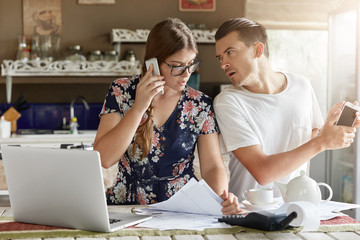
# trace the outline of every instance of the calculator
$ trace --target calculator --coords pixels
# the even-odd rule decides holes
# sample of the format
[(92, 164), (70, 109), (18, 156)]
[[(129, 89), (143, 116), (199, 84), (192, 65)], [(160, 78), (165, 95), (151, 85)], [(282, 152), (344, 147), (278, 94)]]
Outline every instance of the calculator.
[(293, 212), (288, 215), (284, 214), (278, 214), (278, 215), (267, 212), (249, 212), (251, 213), (246, 213), (234, 215), (229, 215), (218, 218), (218, 222), (223, 222), (231, 225), (235, 225), (262, 230), (269, 231), (277, 231), (282, 230), (288, 227), (291, 221), (297, 217), (296, 212)]

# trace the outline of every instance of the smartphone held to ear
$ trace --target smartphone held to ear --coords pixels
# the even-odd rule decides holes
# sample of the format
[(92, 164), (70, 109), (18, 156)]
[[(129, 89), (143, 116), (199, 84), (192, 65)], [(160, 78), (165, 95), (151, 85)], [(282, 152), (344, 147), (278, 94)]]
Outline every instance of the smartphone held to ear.
[(153, 71), (151, 75), (152, 76), (160, 75), (160, 72), (158, 62), (156, 58), (150, 58), (152, 59), (147, 59), (149, 60), (145, 61), (147, 71), (152, 63), (153, 66)]
[[(151, 63), (153, 66), (153, 71), (151, 75), (151, 76), (155, 76), (160, 75), (160, 72), (158, 63), (157, 58), (153, 58), (149, 59), (145, 61), (147, 71), (148, 70), (149, 70)], [(164, 90), (162, 88), (161, 94), (164, 94)]]
[(343, 107), (342, 110), (341, 114), (337, 122), (336, 121), (336, 125), (349, 126), (353, 126), (355, 122), (356, 118), (356, 112), (360, 112), (360, 108), (357, 106), (349, 102), (346, 102)]

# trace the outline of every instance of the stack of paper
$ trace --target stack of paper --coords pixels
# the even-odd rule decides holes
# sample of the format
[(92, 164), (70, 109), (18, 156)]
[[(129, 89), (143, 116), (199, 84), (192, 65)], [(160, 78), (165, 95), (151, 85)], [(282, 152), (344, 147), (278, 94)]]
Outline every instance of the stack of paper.
[(224, 223), (218, 221), (216, 216), (205, 215), (195, 214), (177, 213), (171, 212), (164, 212), (160, 214), (154, 214), (151, 219), (141, 223), (137, 225), (137, 227), (144, 228), (155, 228), (161, 230), (175, 230), (173, 229), (190, 230), (203, 231), (204, 229), (215, 228), (231, 228), (231, 225)]
[(207, 184), (204, 180), (198, 181), (193, 178), (175, 194), (171, 198), (166, 201), (150, 205), (149, 204), (150, 208), (159, 210), (163, 210), (167, 211), (189, 213), (198, 214), (213, 215), (217, 215), (221, 216), (222, 214), (221, 210), (222, 208), (221, 204), (222, 200)]
[(153, 218), (145, 222), (139, 224), (138, 227), (157, 228), (161, 230), (179, 229), (196, 230), (202, 230), (206, 228), (227, 228), (231, 226), (220, 222), (216, 219), (222, 216), (221, 208), (222, 209), (221, 204), (222, 200), (207, 184), (204, 180), (199, 181), (199, 182), (192, 178), (190, 181), (168, 200), (158, 203), (150, 205), (148, 208), (142, 209), (142, 212), (153, 214)]
[(334, 217), (346, 215), (346, 214), (340, 212), (342, 211), (356, 208), (360, 208), (360, 205), (358, 204), (345, 203), (341, 202), (331, 201), (321, 201), (319, 208), (320, 214), (320, 220), (326, 220), (334, 218)]

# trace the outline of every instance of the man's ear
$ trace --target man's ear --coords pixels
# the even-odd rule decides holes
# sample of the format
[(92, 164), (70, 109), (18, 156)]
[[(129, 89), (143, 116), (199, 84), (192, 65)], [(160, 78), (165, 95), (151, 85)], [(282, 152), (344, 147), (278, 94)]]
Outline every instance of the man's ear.
[(255, 57), (260, 58), (262, 55), (264, 51), (264, 45), (260, 42), (256, 42), (254, 48), (255, 46)]

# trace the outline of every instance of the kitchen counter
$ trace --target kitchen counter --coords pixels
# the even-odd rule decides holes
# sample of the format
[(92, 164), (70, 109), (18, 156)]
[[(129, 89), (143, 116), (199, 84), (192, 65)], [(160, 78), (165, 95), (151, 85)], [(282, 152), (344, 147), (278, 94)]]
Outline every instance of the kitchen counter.
[[(80, 130), (79, 134), (75, 135), (64, 133), (60, 133), (57, 130), (56, 134), (23, 134), (25, 135), (14, 134), (9, 138), (0, 138), (0, 145), (18, 145), (28, 147), (41, 147), (56, 148), (60, 148), (61, 144), (67, 144), (76, 146), (84, 145), (85, 149), (89, 150), (93, 148), (92, 147), (96, 134), (96, 130)], [(0, 207), (8, 203), (9, 199), (6, 191), (7, 187), (4, 173), (2, 160), (0, 162)], [(105, 188), (107, 188), (111, 186), (116, 176), (118, 170), (116, 163), (108, 169), (102, 168)], [(1, 154), (1, 147), (0, 152)]]
[(80, 130), (78, 135), (64, 133), (56, 134), (26, 134), (24, 135), (14, 134), (9, 138), (0, 138), (0, 144), (14, 144), (24, 146), (42, 146), (57, 147), (61, 144), (89, 144), (91, 145), (94, 141), (96, 134), (96, 130)]

